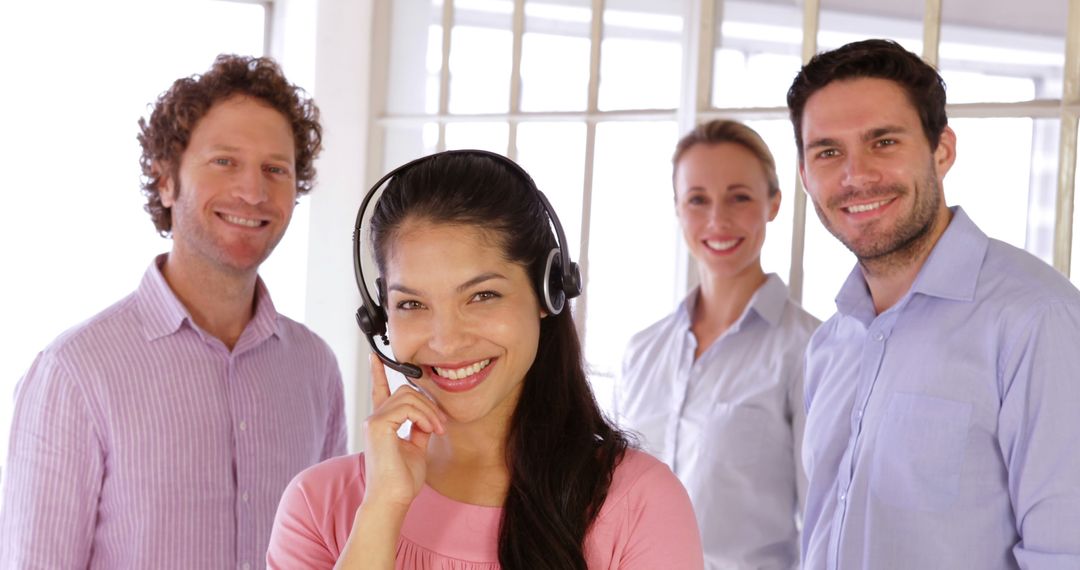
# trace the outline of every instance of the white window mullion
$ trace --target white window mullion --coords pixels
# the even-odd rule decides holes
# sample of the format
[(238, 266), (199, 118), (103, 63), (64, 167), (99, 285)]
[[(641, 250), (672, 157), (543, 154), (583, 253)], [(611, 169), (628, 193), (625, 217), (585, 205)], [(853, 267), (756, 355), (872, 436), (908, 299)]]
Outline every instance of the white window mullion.
[[(603, 28), (604, 0), (592, 0), (592, 17), (590, 31), (590, 70), (589, 75), (586, 129), (585, 156), (583, 174), (581, 221), (579, 249), (577, 258), (583, 286), (588, 282), (589, 264), (589, 240), (591, 224), (591, 209), (596, 136), (596, 118), (598, 111), (601, 47), (603, 36)], [(588, 297), (587, 292), (577, 299), (575, 306), (575, 319), (578, 335), (584, 347)]]
[(521, 110), (521, 92), (522, 88), (521, 75), (521, 64), (523, 37), (525, 26), (525, 0), (514, 0), (512, 31), (513, 36), (512, 61), (509, 110), (507, 152), (507, 156), (516, 160), (517, 156), (517, 129), (519, 120), (515, 118)]
[(932, 66), (937, 67), (939, 58), (939, 48), (941, 32), (941, 18), (942, 0), (925, 0), (925, 5), (923, 35), (923, 52), (922, 57), (925, 62)]
[[(791, 297), (801, 303), (803, 290), (807, 199), (800, 177), (796, 176), (794, 187), (791, 262), (788, 285)], [(805, 65), (817, 51), (817, 35), (819, 26), (820, 6), (820, 0), (804, 0), (803, 20), (802, 59)]]
[(438, 110), (439, 119), (438, 126), (438, 138), (436, 151), (446, 151), (446, 122), (442, 119), (449, 114), (450, 64), (451, 36), (453, 31), (454, 15), (454, 0), (444, 0), (442, 16), (442, 59), (440, 73), (439, 105)]
[(1080, 114), (1077, 110), (1077, 106), (1080, 102), (1080, 0), (1070, 0), (1066, 36), (1066, 47), (1062, 104), (1058, 180), (1055, 210), (1054, 266), (1066, 276), (1070, 275), (1070, 267), (1072, 242), (1077, 160), (1077, 127)]

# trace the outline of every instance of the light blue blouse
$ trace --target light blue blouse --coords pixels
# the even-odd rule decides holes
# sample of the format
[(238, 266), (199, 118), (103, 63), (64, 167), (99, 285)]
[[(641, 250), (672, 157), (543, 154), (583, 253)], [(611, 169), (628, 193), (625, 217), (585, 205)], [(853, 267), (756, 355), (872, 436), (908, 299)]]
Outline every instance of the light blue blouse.
[(811, 334), (820, 323), (789, 299), (787, 288), (778, 276), (772, 274), (755, 293), (737, 321), (694, 361), (697, 343), (690, 326), (697, 291), (692, 292), (674, 313), (635, 335), (627, 347), (621, 376), (616, 383), (615, 409), (620, 425), (640, 433), (644, 448), (669, 465), (685, 486), (692, 500), (702, 535), (706, 567), (713, 570), (736, 568), (790, 569), (798, 566), (798, 516), (806, 483), (799, 460), (804, 418), (802, 395), (803, 354)]

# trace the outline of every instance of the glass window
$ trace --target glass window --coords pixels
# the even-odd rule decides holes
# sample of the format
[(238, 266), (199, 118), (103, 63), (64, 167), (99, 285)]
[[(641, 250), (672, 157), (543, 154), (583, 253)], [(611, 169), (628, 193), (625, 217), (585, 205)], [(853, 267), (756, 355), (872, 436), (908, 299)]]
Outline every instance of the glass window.
[(682, 75), (682, 35), (684, 27), (683, 18), (685, 0), (665, 2), (644, 3), (633, 0), (610, 0), (605, 3), (601, 57), (599, 107), (603, 110), (628, 109), (655, 109), (674, 108), (678, 105)]
[(822, 0), (817, 42), (818, 52), (834, 49), (851, 42), (871, 38), (887, 38), (896, 41), (907, 49), (917, 54), (922, 54), (923, 18), (923, 2), (887, 2), (879, 0), (868, 2), (857, 0)]
[(526, 111), (581, 111), (587, 107), (590, 64), (590, 38), (591, 0), (566, 0), (560, 3), (531, 1), (525, 2), (525, 31), (522, 40), (521, 83), (521, 110)]
[(446, 149), (480, 149), (506, 155), (508, 146), (508, 124), (504, 122), (461, 122), (446, 124)]
[(716, 15), (722, 19), (718, 44), (714, 52), (712, 103), (715, 107), (782, 107), (786, 105), (786, 94), (792, 79), (801, 68), (801, 35), (802, 21), (801, 10), (795, 6), (782, 6), (760, 0), (724, 2), (722, 12)]
[(675, 289), (677, 260), (675, 251), (680, 237), (672, 197), (670, 155), (679, 135), (674, 122), (612, 122), (597, 125), (595, 168), (593, 183), (587, 283), (588, 300), (585, 327), (585, 348), (598, 399), (608, 406), (612, 397), (610, 380), (620, 367), (623, 350), (631, 335), (666, 315), (684, 295)]
[(449, 112), (454, 113), (479, 113), (508, 112), (510, 96), (511, 59), (513, 48), (512, 19), (513, 2), (500, 0), (465, 0), (454, 2), (454, 14), (455, 24), (451, 32)]
[(765, 242), (762, 249), (761, 260), (765, 273), (776, 273), (788, 284), (791, 262), (791, 246), (797, 173), (797, 156), (792, 127), (789, 120), (749, 121), (746, 124), (758, 132), (768, 145), (776, 163), (778, 180), (781, 188), (781, 207), (775, 219), (767, 225)]
[(567, 122), (551, 123), (523, 123), (518, 126), (517, 137), (518, 162), (530, 173), (540, 190), (547, 196), (560, 220), (567, 238), (569, 251), (574, 260), (580, 259), (580, 240), (582, 220), (582, 188), (584, 177), (585, 143), (586, 129), (584, 124)]
[(389, 68), (393, 71), (388, 74), (386, 109), (390, 114), (417, 114), (438, 112), (439, 96), (439, 75), (442, 63), (442, 8), (440, 0), (395, 0), (392, 4), (389, 56)]
[(957, 161), (945, 179), (946, 198), (949, 205), (961, 205), (975, 223), (989, 236), (1028, 250), (1051, 264), (1056, 186), (1059, 124), (1057, 120), (1035, 120), (1027, 118), (985, 118), (981, 119), (954, 119), (949, 123), (957, 134)]
[(808, 197), (803, 265), (804, 275), (802, 299), (802, 306), (809, 312), (821, 320), (825, 320), (836, 312), (835, 298), (845, 280), (855, 265), (856, 260), (853, 254), (844, 246), (824, 227), (816, 213), (812, 200)]
[(1061, 97), (1067, 17), (1067, 3), (1059, 0), (1029, 0), (1020, 11), (1010, 2), (985, 2), (976, 11), (955, 2), (943, 2), (939, 68), (949, 84), (949, 102), (1007, 102)]
[[(64, 3), (62, 11), (52, 2), (0, 2), (0, 69), (8, 87), (0, 92), (0, 123), (6, 136), (0, 137), (0, 156), (5, 164), (5, 183), (11, 188), (0, 211), (0, 253), (6, 276), (0, 301), (0, 314), (9, 325), (0, 334), (4, 357), (0, 359), (0, 462), (5, 456), (14, 385), (29, 367), (36, 353), (64, 330), (75, 325), (134, 290), (153, 256), (170, 248), (171, 242), (159, 237), (143, 207), (145, 199), (141, 193), (137, 120), (147, 114), (147, 106), (177, 78), (205, 71), (219, 52), (261, 55), (264, 46), (265, 12), (259, 4), (200, 1), (101, 1)], [(296, 318), (303, 318), (304, 277), (264, 273), (279, 309)], [(303, 229), (305, 212), (302, 199), (290, 229), (277, 251), (296, 253), (300, 267), (306, 266), (306, 236)]]

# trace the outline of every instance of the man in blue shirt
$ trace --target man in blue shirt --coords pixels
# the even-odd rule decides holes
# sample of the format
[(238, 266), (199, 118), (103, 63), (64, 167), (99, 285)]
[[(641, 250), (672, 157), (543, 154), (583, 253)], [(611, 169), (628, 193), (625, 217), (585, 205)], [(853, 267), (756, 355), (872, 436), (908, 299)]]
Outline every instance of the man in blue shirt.
[(802, 545), (806, 569), (1080, 569), (1080, 385), (1080, 293), (1064, 277), (1032, 255), (982, 234), (960, 207), (948, 208), (944, 202), (943, 179), (956, 158), (956, 134), (946, 125), (944, 84), (934, 69), (892, 41), (866, 39), (814, 57), (798, 74), (788, 94), (803, 182), (823, 223), (859, 260), (836, 298), (838, 312), (814, 334), (807, 351), (804, 459), (809, 481)]

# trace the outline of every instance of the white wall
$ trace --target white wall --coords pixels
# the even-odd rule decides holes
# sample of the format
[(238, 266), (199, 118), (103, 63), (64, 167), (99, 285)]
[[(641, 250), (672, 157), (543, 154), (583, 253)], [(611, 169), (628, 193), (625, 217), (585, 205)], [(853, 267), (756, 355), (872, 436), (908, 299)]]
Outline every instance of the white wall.
[(361, 302), (353, 278), (351, 234), (357, 208), (370, 180), (379, 174), (367, 171), (368, 131), (371, 125), (370, 110), (373, 0), (277, 0), (274, 5), (276, 26), (272, 33), (271, 54), (280, 60), (293, 81), (313, 86), (312, 93), (321, 111), (324, 149), (317, 163), (318, 174), (317, 185), (308, 198), (309, 218), (309, 245), (307, 267), (307, 299), (305, 323), (327, 341), (337, 356), (345, 384), (346, 410), (350, 420), (350, 450), (360, 450), (361, 420), (368, 415), (369, 403), (366, 341), (355, 324), (354, 312)]

